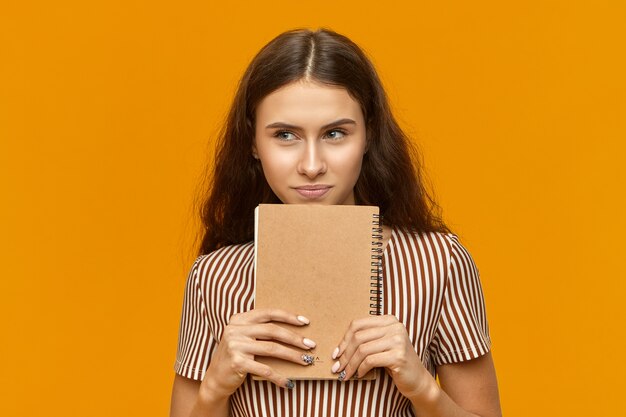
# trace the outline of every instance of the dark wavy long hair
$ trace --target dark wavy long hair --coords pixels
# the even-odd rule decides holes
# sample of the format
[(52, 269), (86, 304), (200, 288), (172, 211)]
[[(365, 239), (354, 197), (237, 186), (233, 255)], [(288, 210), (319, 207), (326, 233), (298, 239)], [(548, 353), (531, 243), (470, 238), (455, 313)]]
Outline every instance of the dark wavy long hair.
[(208, 184), (200, 201), (200, 213), (204, 228), (201, 235), (199, 254), (205, 254), (226, 245), (247, 242), (253, 239), (254, 227), (253, 210), (259, 203), (281, 203), (266, 181), (260, 165), (251, 155), (252, 144), (255, 133), (255, 109), (262, 99), (282, 86), (305, 78), (324, 84), (343, 87), (360, 104), (366, 123), (366, 136), (368, 151), (364, 156), (361, 172), (355, 187), (355, 204), (379, 206), (385, 224), (421, 232), (437, 231), (450, 232), (440, 216), (440, 209), (425, 186), (420, 156), (392, 115), (384, 89), (373, 65), (362, 50), (348, 38), (331, 30), (322, 28), (315, 31), (300, 29), (284, 32), (265, 45), (252, 60), (241, 79), (226, 121), (219, 134), (212, 175), (208, 175)]

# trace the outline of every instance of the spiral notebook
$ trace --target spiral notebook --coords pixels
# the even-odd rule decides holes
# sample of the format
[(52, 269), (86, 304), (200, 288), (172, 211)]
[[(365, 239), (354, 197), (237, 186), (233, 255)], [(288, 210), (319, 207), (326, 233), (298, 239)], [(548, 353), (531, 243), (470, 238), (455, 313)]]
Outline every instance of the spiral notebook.
[[(354, 319), (380, 314), (380, 307), (382, 236), (378, 207), (366, 206), (339, 206), (263, 204), (255, 209), (255, 307), (282, 308), (310, 319), (310, 324), (302, 327), (281, 324), (316, 342), (317, 346), (309, 352), (314, 358), (313, 364), (308, 366), (298, 365), (285, 360), (267, 357), (256, 357), (257, 361), (268, 364), (283, 375), (291, 379), (337, 379), (337, 375), (330, 372), (334, 361), (330, 355), (342, 339), (350, 323)], [(374, 379), (376, 374), (373, 370), (360, 379)]]

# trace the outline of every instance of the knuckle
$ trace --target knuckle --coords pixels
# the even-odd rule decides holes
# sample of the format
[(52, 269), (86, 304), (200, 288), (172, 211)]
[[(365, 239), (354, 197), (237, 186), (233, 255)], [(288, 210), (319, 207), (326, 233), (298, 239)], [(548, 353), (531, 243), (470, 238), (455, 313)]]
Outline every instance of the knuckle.
[(288, 330), (278, 325), (273, 324), (272, 329), (272, 333), (274, 337), (280, 340), (286, 341), (293, 340), (299, 340), (301, 337), (294, 332), (290, 330)]
[(283, 341), (288, 342), (299, 344), (303, 340), (303, 336), (299, 335), (296, 333), (286, 329), (279, 327), (278, 326), (276, 333), (276, 338)]
[(231, 363), (231, 367), (235, 372), (240, 371), (243, 364), (243, 363), (242, 359), (238, 356), (236, 356), (232, 358)]
[(273, 354), (276, 353), (277, 349), (277, 345), (274, 343), (267, 343), (265, 347), (265, 353), (269, 354)]
[(271, 323), (265, 323), (259, 326), (263, 328), (264, 328), (267, 333), (272, 335), (277, 333), (280, 332), (280, 327), (275, 324), (270, 322)]
[(298, 345), (301, 344), (305, 336), (301, 335), (298, 334), (292, 331), (286, 330), (285, 329), (284, 337), (288, 340), (295, 342), (293, 343)]
[(356, 354), (360, 357), (362, 357), (366, 354), (364, 345), (360, 345), (356, 350)]
[(281, 326), (277, 324), (273, 324), (273, 329), (276, 335), (285, 338), (289, 338), (297, 336), (297, 334), (296, 333)]
[(232, 340), (227, 340), (226, 342), (226, 346), (227, 350), (232, 351), (236, 351), (237, 349), (237, 345), (236, 341)]
[(278, 318), (280, 317), (279, 310), (275, 308), (272, 308), (268, 310), (268, 317), (270, 321), (274, 321)]

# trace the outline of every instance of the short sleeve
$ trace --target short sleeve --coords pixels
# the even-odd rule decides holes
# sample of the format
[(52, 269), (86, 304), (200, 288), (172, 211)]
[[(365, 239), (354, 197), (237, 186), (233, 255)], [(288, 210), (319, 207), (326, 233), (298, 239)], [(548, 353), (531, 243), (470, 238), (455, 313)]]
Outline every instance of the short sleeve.
[(174, 370), (179, 375), (196, 380), (202, 380), (208, 367), (212, 353), (216, 346), (215, 340), (210, 330), (206, 300), (203, 291), (204, 289), (200, 282), (203, 260), (208, 255), (203, 255), (196, 259), (187, 278), (180, 322), (177, 353)]
[(483, 293), (478, 270), (471, 256), (467, 250), (459, 241), (456, 235), (448, 234), (447, 239), (450, 245), (450, 260), (441, 313), (434, 337), (429, 348), (435, 365), (439, 365), (460, 362), (477, 358), (489, 352), (491, 346)]

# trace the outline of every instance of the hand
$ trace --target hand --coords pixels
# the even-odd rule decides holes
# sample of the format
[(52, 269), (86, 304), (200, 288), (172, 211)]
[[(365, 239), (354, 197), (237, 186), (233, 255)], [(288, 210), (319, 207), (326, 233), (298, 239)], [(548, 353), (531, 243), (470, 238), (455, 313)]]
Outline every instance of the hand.
[(433, 378), (423, 365), (410, 340), (405, 326), (392, 315), (374, 316), (353, 321), (333, 355), (337, 361), (333, 366), (333, 372), (339, 373), (341, 380), (350, 379), (353, 375), (357, 377), (363, 376), (374, 367), (384, 367), (392, 378), (399, 391), (408, 398), (414, 398), (419, 396), (432, 386)]
[[(200, 389), (207, 393), (214, 398), (227, 398), (242, 384), (249, 373), (265, 378), (279, 386), (289, 388), (293, 384), (288, 379), (278, 374), (270, 367), (254, 360), (254, 355), (267, 356), (284, 359), (304, 366), (309, 365), (304, 359), (302, 350), (308, 350), (316, 346), (314, 342), (301, 336), (290, 330), (276, 324), (276, 322), (285, 323), (297, 326), (305, 326), (309, 321), (304, 317), (295, 315), (279, 309), (257, 309), (231, 316), (230, 322), (225, 328), (220, 342), (214, 354)], [(282, 342), (291, 346), (286, 346), (277, 342)]]

